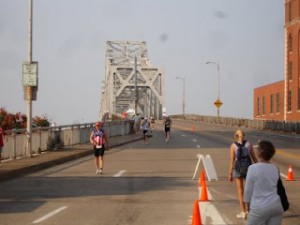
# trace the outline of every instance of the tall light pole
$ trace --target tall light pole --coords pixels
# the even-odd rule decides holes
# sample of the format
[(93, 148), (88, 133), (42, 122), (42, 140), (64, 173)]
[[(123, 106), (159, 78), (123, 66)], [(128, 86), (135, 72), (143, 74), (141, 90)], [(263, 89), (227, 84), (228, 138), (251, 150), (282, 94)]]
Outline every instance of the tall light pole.
[(135, 83), (134, 90), (134, 94), (135, 110), (135, 115), (137, 114), (138, 102), (138, 96), (137, 81), (137, 58), (135, 55), (134, 62), (134, 71), (135, 69), (134, 76), (134, 85)]
[(214, 103), (217, 108), (217, 123), (219, 123), (220, 109), (220, 108), (222, 104), (221, 100), (220, 99), (220, 64), (217, 62), (211, 61), (207, 61), (204, 63), (208, 64), (212, 64), (216, 66), (217, 68), (218, 75), (217, 80), (217, 99)]
[(38, 87), (38, 62), (33, 62), (32, 59), (32, 25), (33, 15), (32, 17), (33, 11), (33, 0), (29, 0), (29, 19), (28, 42), (28, 61), (23, 63), (22, 66), (22, 80), (24, 92), (24, 99), (26, 100), (27, 110), (27, 125), (26, 129), (27, 135), (27, 142), (26, 155), (30, 157), (32, 156), (32, 101), (36, 99)]
[[(26, 91), (25, 94), (27, 98), (27, 124), (26, 128), (27, 132), (27, 150), (26, 155), (30, 157), (32, 156), (32, 103), (33, 87), (28, 85), (29, 86), (25, 86)], [(33, 0), (29, 0), (29, 23), (28, 42), (28, 63), (31, 64), (32, 64), (32, 21), (33, 17), (32, 13), (33, 9)]]
[(177, 76), (176, 79), (181, 79), (183, 82), (183, 94), (182, 107), (183, 115), (185, 115), (185, 78), (183, 77)]

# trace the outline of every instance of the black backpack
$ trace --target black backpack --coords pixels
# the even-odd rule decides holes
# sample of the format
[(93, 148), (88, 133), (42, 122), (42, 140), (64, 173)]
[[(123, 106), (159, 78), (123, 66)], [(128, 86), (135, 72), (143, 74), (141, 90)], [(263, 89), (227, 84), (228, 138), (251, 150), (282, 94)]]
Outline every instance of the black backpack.
[(240, 174), (240, 177), (245, 178), (247, 174), (248, 167), (252, 164), (252, 159), (251, 161), (250, 153), (246, 147), (245, 148), (246, 141), (242, 141), (244, 142), (241, 144), (237, 142), (235, 142), (236, 146), (238, 147), (237, 151), (237, 155), (235, 161), (235, 167), (234, 167), (236, 171)]

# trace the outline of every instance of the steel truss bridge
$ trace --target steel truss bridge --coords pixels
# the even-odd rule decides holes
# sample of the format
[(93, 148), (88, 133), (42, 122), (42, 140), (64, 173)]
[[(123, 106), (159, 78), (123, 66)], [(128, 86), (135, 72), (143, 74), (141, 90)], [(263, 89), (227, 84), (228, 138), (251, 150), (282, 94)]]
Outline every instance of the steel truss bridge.
[(100, 110), (100, 118), (103, 118), (103, 115), (109, 115), (110, 118), (113, 114), (118, 115), (123, 115), (124, 112), (138, 113), (143, 116), (148, 117), (152, 115), (157, 119), (161, 119), (164, 107), (165, 107), (165, 96), (164, 73), (161, 68), (153, 67), (148, 57), (146, 42), (130, 41), (107, 41), (106, 46), (106, 56), (105, 79), (102, 84)]

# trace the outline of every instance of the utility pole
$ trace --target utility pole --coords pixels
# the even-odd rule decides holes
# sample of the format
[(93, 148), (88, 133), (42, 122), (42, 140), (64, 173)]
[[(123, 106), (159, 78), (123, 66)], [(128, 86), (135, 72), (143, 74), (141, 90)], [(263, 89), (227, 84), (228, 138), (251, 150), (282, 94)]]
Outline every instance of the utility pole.
[(177, 79), (181, 79), (183, 82), (183, 92), (182, 103), (182, 107), (183, 117), (185, 114), (185, 77), (181, 77), (179, 76), (175, 78)]
[(214, 103), (214, 104), (217, 108), (217, 124), (219, 124), (220, 110), (220, 108), (222, 105), (223, 104), (220, 99), (220, 64), (218, 62), (210, 61), (206, 61), (206, 64), (211, 64), (215, 65), (217, 69), (217, 74), (218, 72), (217, 77), (217, 99)]
[(31, 157), (32, 155), (32, 100), (36, 100), (37, 91), (38, 85), (38, 63), (32, 61), (32, 35), (33, 7), (33, 0), (29, 0), (29, 19), (28, 42), (28, 61), (23, 63), (22, 68), (22, 80), (24, 92), (24, 99), (26, 100), (27, 112), (27, 125), (26, 129), (27, 137), (26, 156)]
[[(26, 87), (27, 89), (27, 150), (26, 155), (30, 157), (32, 156), (32, 151), (31, 153), (32, 147), (32, 91), (33, 87), (32, 86), (28, 86)], [(32, 62), (32, 33), (33, 7), (33, 0), (29, 0), (29, 38), (28, 57), (28, 63), (31, 64)]]
[(135, 92), (135, 98), (134, 96), (135, 104), (135, 114), (137, 114), (138, 97), (137, 82), (137, 57), (135, 56), (134, 64), (135, 72), (135, 89), (133, 90), (135, 90), (134, 94)]

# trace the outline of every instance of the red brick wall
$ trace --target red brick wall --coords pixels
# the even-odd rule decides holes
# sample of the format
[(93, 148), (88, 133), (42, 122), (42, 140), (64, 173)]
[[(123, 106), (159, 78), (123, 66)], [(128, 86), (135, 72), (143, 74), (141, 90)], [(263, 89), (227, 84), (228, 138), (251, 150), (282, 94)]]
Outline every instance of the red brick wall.
[[(259, 87), (255, 88), (254, 91), (254, 102), (253, 100), (254, 106), (253, 105), (254, 110), (254, 113), (253, 118), (257, 119), (278, 120), (283, 120), (284, 118), (284, 81), (281, 81)], [(273, 113), (271, 113), (271, 95), (275, 96), (274, 97), (273, 102)], [(279, 93), (279, 112), (277, 112), (277, 93)], [(263, 114), (263, 96), (265, 99), (265, 111)], [(259, 108), (259, 111), (258, 109), (258, 98), (260, 99)]]
[[(285, 87), (284, 80), (263, 86), (255, 88), (254, 91), (254, 104), (253, 117), (257, 119), (268, 119), (294, 121), (300, 121), (300, 108), (298, 105), (298, 95), (300, 84), (300, 15), (300, 0), (285, 0), (285, 25), (286, 39), (284, 44), (286, 48), (285, 50), (286, 54), (285, 60), (285, 74), (283, 74), (283, 79), (287, 80), (287, 94), (290, 90), (292, 94), (291, 103), (291, 110), (288, 109), (288, 93), (285, 97), (284, 93)], [(275, 112), (271, 113), (270, 101), (272, 93), (274, 97), (274, 111)], [(276, 99), (277, 92), (280, 96), (279, 104), (280, 104), (279, 112), (277, 112)], [(292, 37), (292, 50), (289, 49), (289, 37)], [(265, 100), (265, 112), (263, 112), (263, 97)], [(258, 111), (258, 98), (260, 98), (259, 109)], [(286, 107), (286, 117), (285, 119), (284, 112), (285, 114), (284, 107)], [(284, 104), (284, 96), (286, 99), (286, 106)], [(291, 80), (289, 77), (290, 73), (292, 76)], [(292, 62), (292, 69), (290, 66)]]
[[(287, 92), (292, 91), (291, 106), (291, 110), (287, 110), (286, 119), (289, 121), (300, 121), (300, 109), (298, 109), (298, 103), (299, 81), (299, 66), (300, 56), (299, 54), (300, 48), (299, 44), (300, 40), (300, 10), (299, 6), (300, 2), (299, 0), (289, 0), (291, 1), (286, 1), (285, 6), (286, 20), (285, 28), (286, 26), (286, 47), (288, 48), (289, 41), (289, 37), (292, 37), (292, 50), (286, 49), (286, 60), (285, 64), (287, 68), (286, 69), (285, 79), (287, 79)], [(289, 4), (292, 4), (292, 15), (290, 18), (288, 14), (290, 12), (289, 8)], [(292, 72), (288, 71), (290, 70), (289, 64), (292, 63)], [(292, 80), (287, 76), (291, 73), (292, 75)], [(288, 104), (288, 95), (286, 100)]]

